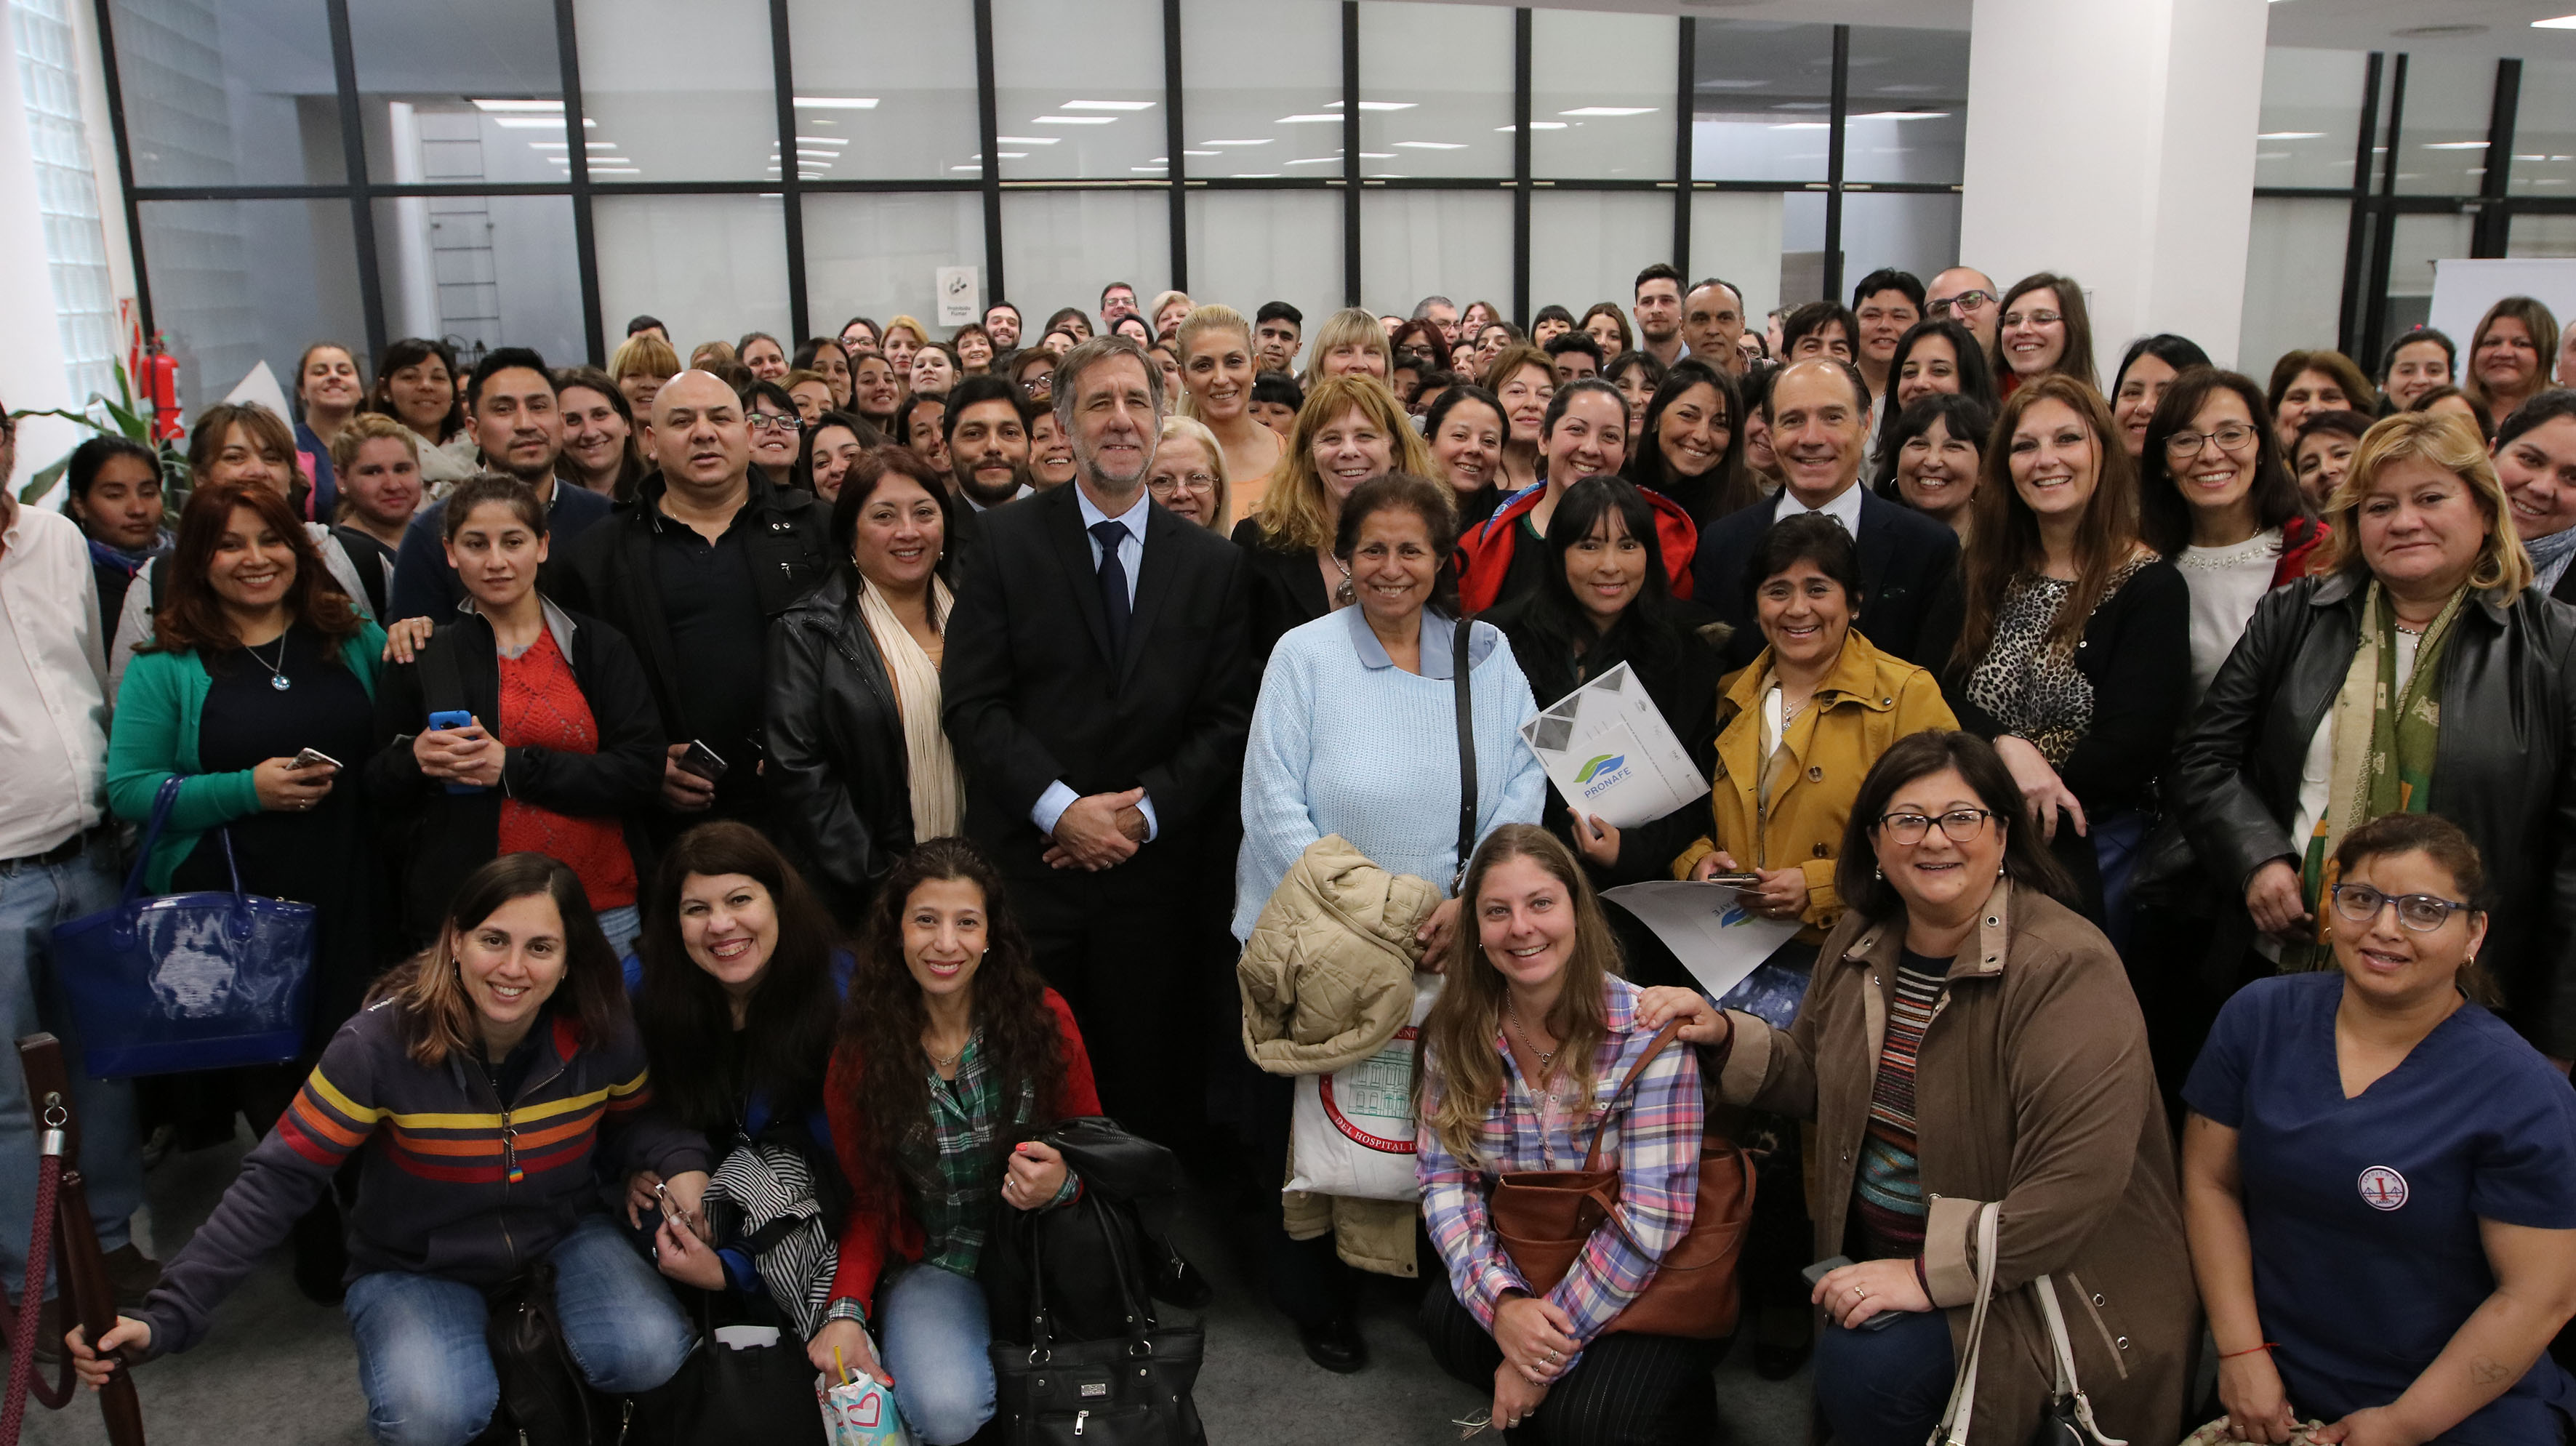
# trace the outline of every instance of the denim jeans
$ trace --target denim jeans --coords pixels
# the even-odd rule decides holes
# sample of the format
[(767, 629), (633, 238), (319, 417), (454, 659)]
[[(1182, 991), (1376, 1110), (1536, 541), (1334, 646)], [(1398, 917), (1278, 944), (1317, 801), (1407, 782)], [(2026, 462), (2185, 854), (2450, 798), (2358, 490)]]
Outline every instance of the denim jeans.
[[(432, 1275), (377, 1271), (351, 1282), (344, 1302), (357, 1350), (371, 1433), (386, 1446), (462, 1446), (489, 1425), (498, 1403), (498, 1382), (486, 1340), (487, 1308), (482, 1288)], [(676, 1373), (695, 1344), (695, 1333), (652, 1266), (627, 1246), (606, 1214), (590, 1214), (550, 1253), (555, 1272), (555, 1310), (569, 1352), (592, 1387), (610, 1395), (632, 1395), (661, 1386)]]
[(1847, 1330), (1828, 1321), (1820, 1326), (1813, 1362), (1816, 1396), (1835, 1440), (1848, 1446), (1918, 1446), (1937, 1424), (1956, 1376), (1947, 1310), (1898, 1313), (1893, 1323), (1878, 1330)]
[(893, 1376), (896, 1405), (906, 1422), (927, 1446), (951, 1446), (968, 1441), (996, 1412), (996, 1385), (988, 1354), (992, 1338), (983, 1291), (976, 1281), (934, 1265), (911, 1265), (882, 1290), (876, 1321), (885, 1365)]
[(621, 959), (636, 951), (635, 937), (640, 933), (640, 912), (638, 906), (631, 904), (597, 911), (596, 918), (614, 954)]
[(76, 858), (57, 865), (0, 867), (0, 1045), (8, 1055), (0, 1067), (0, 1269), (13, 1296), (22, 1287), (35, 1203), (38, 1146), (25, 1077), (11, 1042), (49, 1027), (61, 1040), (81, 1132), (80, 1161), (91, 1215), (103, 1249), (113, 1251), (130, 1242), (130, 1218), (142, 1203), (142, 1171), (131, 1082), (94, 1080), (85, 1074), (77, 1037), (50, 975), (50, 931), (54, 926), (116, 904), (122, 881), (112, 872), (115, 849), (99, 837)]

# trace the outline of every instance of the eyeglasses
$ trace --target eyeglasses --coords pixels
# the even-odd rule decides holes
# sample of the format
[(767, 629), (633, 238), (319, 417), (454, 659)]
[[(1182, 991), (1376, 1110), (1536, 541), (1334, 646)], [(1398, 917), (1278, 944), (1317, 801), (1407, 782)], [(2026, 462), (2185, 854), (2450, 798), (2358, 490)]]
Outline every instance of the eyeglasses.
[(2256, 439), (2257, 433), (2251, 425), (2227, 422), (2206, 434), (2191, 432), (2180, 432), (2167, 437), (2165, 444), (2169, 456), (2179, 459), (2192, 456), (2200, 452), (2206, 442), (2215, 441), (2224, 452), (2239, 453)]
[[(1936, 818), (1918, 813), (1889, 813), (1879, 817), (1876, 822), (1881, 832), (1892, 841), (1901, 845), (1919, 844), (1926, 838)], [(1953, 842), (1964, 843), (1975, 839), (1982, 833), (1993, 812), (1982, 809), (1957, 809), (1939, 815), (1937, 820), (1944, 835)]]
[(1982, 290), (1971, 290), (1946, 298), (1936, 298), (1929, 302), (1928, 309), (1934, 316), (1945, 316), (1957, 309), (1978, 309), (1995, 302), (1997, 298), (1993, 293)]
[(1025, 394), (1033, 398), (1044, 397), (1051, 393), (1052, 372), (1043, 376), (1021, 382), (1020, 387)]
[(747, 420), (752, 431), (775, 431), (793, 434), (802, 430), (804, 424), (800, 417), (755, 412)]
[(2428, 933), (2440, 929), (2453, 913), (2470, 910), (2470, 905), (2429, 894), (2387, 895), (2365, 884), (2337, 884), (2330, 892), (2337, 913), (2348, 921), (2365, 924), (2374, 923), (2385, 905), (2395, 905), (2400, 923), (2410, 931)]
[(1199, 492), (1212, 492), (1217, 480), (1210, 474), (1202, 472), (1191, 472), (1178, 477), (1158, 477), (1148, 480), (1147, 489), (1151, 495), (1160, 498), (1183, 488)]
[(2025, 313), (2012, 313), (2002, 317), (2002, 324), (2006, 326), (2030, 325), (2041, 326), (2056, 324), (2063, 319), (2060, 312), (2049, 310), (2035, 310)]

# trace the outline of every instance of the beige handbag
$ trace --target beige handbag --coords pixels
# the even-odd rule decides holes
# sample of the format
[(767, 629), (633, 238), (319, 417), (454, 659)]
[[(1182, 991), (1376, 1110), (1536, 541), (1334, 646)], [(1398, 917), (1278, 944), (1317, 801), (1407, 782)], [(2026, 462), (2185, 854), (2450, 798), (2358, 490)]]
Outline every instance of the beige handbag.
[[(2032, 1439), (2032, 1446), (2127, 1446), (2127, 1442), (2106, 1435), (2095, 1421), (2090, 1404), (2077, 1379), (2072, 1351), (2052, 1279), (2044, 1274), (2029, 1284), (2050, 1335), (2056, 1377), (2051, 1401)], [(1928, 1446), (1966, 1446), (1970, 1436), (1982, 1341), (1993, 1296), (1998, 1250), (1999, 1202), (1987, 1202), (1980, 1208), (1976, 1225), (1978, 1293), (1971, 1317), (1966, 1355), (1960, 1366), (1948, 1404)]]

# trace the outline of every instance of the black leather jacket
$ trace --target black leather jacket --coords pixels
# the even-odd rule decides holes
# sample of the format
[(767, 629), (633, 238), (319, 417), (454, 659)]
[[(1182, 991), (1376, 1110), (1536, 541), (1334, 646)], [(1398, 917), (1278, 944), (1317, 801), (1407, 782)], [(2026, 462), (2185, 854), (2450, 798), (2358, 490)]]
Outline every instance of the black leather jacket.
[[(2562, 1059), (2576, 1054), (2576, 612), (2534, 590), (2515, 598), (2483, 595), (2465, 609), (2444, 652), (2439, 692), (2440, 732), (2429, 809), (2459, 825), (2478, 847), (2488, 875), (2489, 931), (2480, 955), (2505, 991), (2504, 1017), (2545, 1054)], [(2170, 778), (2187, 837), (2213, 880), (2241, 894), (2252, 874), (2271, 859), (2298, 859), (2306, 844), (2290, 835), (2305, 756), (2319, 726), (2325, 722), (2357, 649), (2367, 580), (2342, 573), (2300, 580), (2266, 595), (2213, 681), (2179, 748)]]
[(908, 752), (892, 681), (855, 602), (853, 583), (842, 572), (783, 614), (769, 632), (766, 718), (769, 790), (788, 852), (845, 927), (858, 927), (876, 884), (915, 843), (908, 783)]

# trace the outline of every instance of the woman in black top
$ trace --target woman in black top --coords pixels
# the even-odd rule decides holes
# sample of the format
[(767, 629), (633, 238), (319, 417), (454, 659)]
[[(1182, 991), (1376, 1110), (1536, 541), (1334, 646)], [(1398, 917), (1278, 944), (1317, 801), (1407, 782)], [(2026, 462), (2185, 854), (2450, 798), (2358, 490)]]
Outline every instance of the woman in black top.
[(1686, 359), (1670, 368), (1644, 409), (1643, 428), (1632, 443), (1629, 476), (1641, 487), (1652, 489), (1680, 504), (1699, 528), (1763, 499), (1761, 487), (1744, 465), (1745, 402), (1733, 376), (1697, 360)]
[(162, 524), (164, 509), (160, 461), (150, 449), (125, 437), (101, 435), (86, 440), (73, 450), (66, 471), (66, 510), (87, 539), (99, 594), (102, 640), (110, 636), (133, 578), (156, 551), (170, 544)]

